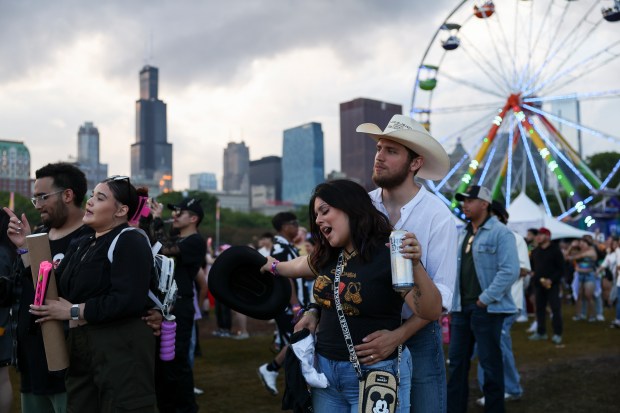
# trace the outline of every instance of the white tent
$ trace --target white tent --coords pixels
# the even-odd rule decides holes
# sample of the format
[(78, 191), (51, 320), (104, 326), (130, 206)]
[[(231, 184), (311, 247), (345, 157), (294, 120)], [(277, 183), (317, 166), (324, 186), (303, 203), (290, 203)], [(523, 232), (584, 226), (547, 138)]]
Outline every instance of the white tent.
[(516, 197), (508, 208), (509, 218), (508, 226), (513, 230), (525, 237), (527, 229), (545, 227), (550, 230), (552, 239), (571, 238), (579, 238), (585, 235), (593, 235), (593, 233), (575, 228), (556, 219), (549, 216), (523, 192)]

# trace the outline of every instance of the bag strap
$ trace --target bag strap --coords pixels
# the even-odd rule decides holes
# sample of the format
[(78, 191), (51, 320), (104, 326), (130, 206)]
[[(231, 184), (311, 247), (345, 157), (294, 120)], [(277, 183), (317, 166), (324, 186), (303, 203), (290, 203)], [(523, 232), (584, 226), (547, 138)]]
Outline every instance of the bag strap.
[[(340, 278), (345, 267), (343, 250), (341, 251), (338, 258), (334, 279), (334, 300), (338, 318), (345, 340), (349, 354), (349, 359), (353, 366), (360, 381), (363, 381), (363, 373), (357, 356), (355, 351), (353, 342), (343, 309), (341, 303), (339, 290)], [(396, 381), (398, 387), (400, 383), (400, 365), (402, 353), (402, 345), (398, 345), (398, 359)]]
[[(114, 238), (109, 247), (107, 257), (111, 264), (113, 261), (113, 254), (117, 243), (119, 239), (122, 234), (128, 231), (137, 231), (144, 236), (150, 248), (154, 258), (157, 253), (162, 247), (161, 243), (157, 242), (151, 247), (150, 239), (146, 233), (141, 229), (130, 226), (121, 230), (121, 232)], [(165, 306), (164, 305), (153, 292), (149, 288), (148, 296), (153, 302), (157, 307), (163, 310)], [(174, 264), (172, 264), (172, 268), (174, 268)], [(173, 279), (172, 277), (169, 278)]]

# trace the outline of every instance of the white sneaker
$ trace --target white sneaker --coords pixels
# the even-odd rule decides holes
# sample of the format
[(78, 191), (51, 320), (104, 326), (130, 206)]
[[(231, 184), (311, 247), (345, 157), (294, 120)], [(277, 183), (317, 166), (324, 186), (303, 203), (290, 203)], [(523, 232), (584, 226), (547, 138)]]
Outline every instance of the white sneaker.
[(204, 394), (204, 390), (194, 387), (194, 394), (197, 396)]
[(483, 407), (484, 407), (485, 403), (485, 398), (483, 397), (480, 398), (476, 400), (476, 405)]
[(602, 314), (598, 314), (596, 317), (596, 320), (599, 321), (604, 322), (605, 320), (604, 316)]
[(534, 321), (526, 331), (526, 332), (531, 333), (536, 332), (537, 330), (537, 321)]
[(518, 323), (523, 323), (528, 321), (528, 319), (527, 315), (523, 314), (522, 314), (518, 317), (517, 317), (515, 321)]
[(250, 336), (248, 332), (238, 332), (237, 334), (233, 335), (231, 335), (231, 338), (238, 340), (244, 340), (249, 338)]
[(265, 387), (270, 393), (271, 395), (276, 396), (278, 392), (276, 385), (276, 380), (278, 376), (278, 371), (269, 371), (267, 368), (267, 364), (265, 363), (259, 367), (257, 371), (259, 377), (263, 383)]

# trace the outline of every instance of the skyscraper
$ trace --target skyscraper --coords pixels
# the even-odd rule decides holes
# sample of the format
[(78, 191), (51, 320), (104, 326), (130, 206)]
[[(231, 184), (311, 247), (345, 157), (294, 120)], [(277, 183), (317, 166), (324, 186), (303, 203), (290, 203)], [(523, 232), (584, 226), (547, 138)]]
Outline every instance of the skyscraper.
[(172, 144), (167, 142), (167, 129), (166, 104), (158, 98), (158, 69), (147, 65), (140, 72), (140, 99), (136, 101), (136, 142), (131, 145), (131, 171), (132, 179), (138, 184), (147, 185), (151, 194), (156, 195), (163, 192), (167, 192), (172, 189)]
[(250, 181), (251, 203), (252, 208), (267, 205), (267, 204), (274, 205), (278, 204), (282, 199), (282, 158), (277, 156), (267, 156), (258, 160), (250, 161)]
[(376, 149), (376, 142), (366, 135), (356, 132), (357, 126), (363, 123), (375, 123), (383, 130), (394, 114), (402, 114), (402, 106), (365, 98), (360, 98), (340, 104), (341, 162), (341, 170), (350, 179), (357, 181), (370, 191), (376, 187), (372, 181), (372, 171)]
[(78, 135), (78, 153), (76, 165), (86, 174), (88, 189), (93, 189), (101, 181), (107, 177), (108, 165), (100, 163), (99, 152), (99, 132), (92, 122), (86, 122), (79, 128)]
[(297, 127), (285, 130), (283, 135), (282, 178), (282, 200), (291, 202), (296, 205), (307, 205), (313, 189), (318, 184), (324, 182), (324, 136), (320, 123), (312, 122)]
[(224, 150), (223, 165), (224, 169), (223, 180), (223, 192), (242, 192), (249, 195), (249, 149), (244, 142), (239, 143), (229, 142), (227, 146)]

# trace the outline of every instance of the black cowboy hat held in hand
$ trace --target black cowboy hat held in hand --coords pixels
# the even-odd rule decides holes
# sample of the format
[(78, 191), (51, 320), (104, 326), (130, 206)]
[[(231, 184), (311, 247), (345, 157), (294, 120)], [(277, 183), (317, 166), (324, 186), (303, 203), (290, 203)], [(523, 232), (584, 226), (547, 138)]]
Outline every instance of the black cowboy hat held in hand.
[(256, 319), (268, 320), (273, 318), (285, 309), (289, 302), (291, 294), (290, 282), (287, 278), (277, 277), (270, 273), (261, 273), (260, 269), (268, 260), (257, 251), (247, 246), (233, 246), (222, 252), (215, 261), (209, 273), (208, 282), (209, 289), (215, 298), (235, 311)]

